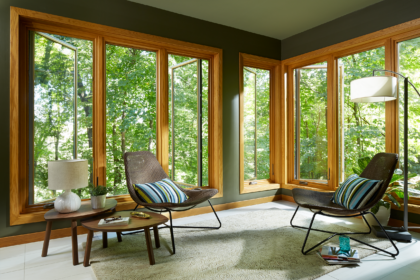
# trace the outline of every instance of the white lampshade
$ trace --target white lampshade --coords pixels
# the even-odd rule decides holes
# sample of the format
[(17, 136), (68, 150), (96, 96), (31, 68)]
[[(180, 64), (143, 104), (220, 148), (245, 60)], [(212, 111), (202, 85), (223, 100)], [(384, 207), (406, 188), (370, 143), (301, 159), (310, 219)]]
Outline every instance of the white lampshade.
[(64, 160), (52, 161), (48, 162), (48, 188), (52, 190), (67, 190), (74, 189), (83, 188), (88, 186), (88, 161), (84, 159), (73, 159), (69, 160)]
[(373, 76), (371, 77), (366, 77), (351, 81), (350, 85), (351, 101), (357, 103), (380, 102), (391, 101), (397, 99), (397, 78), (390, 76)]

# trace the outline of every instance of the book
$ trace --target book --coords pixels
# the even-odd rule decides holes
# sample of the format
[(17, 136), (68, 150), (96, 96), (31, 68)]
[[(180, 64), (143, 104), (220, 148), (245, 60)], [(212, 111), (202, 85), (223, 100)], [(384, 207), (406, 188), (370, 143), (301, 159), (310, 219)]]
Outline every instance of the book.
[(327, 264), (332, 265), (358, 265), (359, 262), (355, 261), (351, 261), (334, 259), (324, 259), (321, 254), (321, 250), (316, 252), (317, 255), (324, 260)]
[(359, 255), (358, 250), (355, 249), (351, 249), (348, 253), (341, 253), (339, 247), (337, 247), (323, 246), (321, 250), (320, 251), (322, 258), (332, 260), (337, 260), (353, 262), (360, 262), (360, 258)]
[[(124, 225), (128, 225), (130, 220), (130, 217), (122, 217), (121, 219), (109, 221), (110, 222), (106, 222), (105, 219), (101, 219), (98, 224), (98, 226), (109, 226)], [(113, 217), (110, 217), (106, 219), (109, 219)]]

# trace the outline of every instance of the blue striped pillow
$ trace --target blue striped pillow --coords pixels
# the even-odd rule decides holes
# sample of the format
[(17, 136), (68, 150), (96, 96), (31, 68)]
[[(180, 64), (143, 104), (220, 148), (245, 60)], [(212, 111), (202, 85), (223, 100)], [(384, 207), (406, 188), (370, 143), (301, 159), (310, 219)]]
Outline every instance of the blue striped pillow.
[(362, 207), (366, 205), (380, 187), (383, 181), (377, 180), (371, 180), (364, 178), (359, 177), (356, 173), (347, 178), (341, 186), (335, 191), (334, 195), (331, 200), (335, 203), (344, 207), (348, 209), (357, 209)]
[(141, 184), (133, 184), (136, 191), (140, 200), (146, 203), (181, 203), (187, 200), (188, 198), (176, 185), (176, 184), (169, 179), (165, 178), (165, 179), (153, 183)]

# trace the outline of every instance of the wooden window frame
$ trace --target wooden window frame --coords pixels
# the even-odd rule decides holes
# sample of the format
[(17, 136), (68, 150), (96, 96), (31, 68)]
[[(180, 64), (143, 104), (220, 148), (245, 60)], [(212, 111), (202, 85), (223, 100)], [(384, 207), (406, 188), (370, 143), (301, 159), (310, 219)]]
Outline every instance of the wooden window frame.
[[(44, 221), (44, 215), (48, 210), (43, 209), (43, 204), (28, 205), (28, 175), (27, 103), (28, 83), (27, 70), (28, 64), (26, 36), (28, 30), (32, 30), (89, 40), (93, 42), (93, 154), (94, 161), (93, 166), (94, 178), (99, 177), (99, 184), (105, 184), (106, 178), (106, 147), (105, 143), (106, 109), (105, 48), (106, 44), (112, 44), (157, 52), (157, 94), (156, 157), (164, 169), (168, 174), (168, 146), (169, 142), (168, 111), (168, 55), (173, 54), (209, 60), (209, 185), (202, 188), (216, 188), (219, 192), (214, 198), (223, 196), (222, 98), (222, 59), (223, 53), (221, 49), (146, 34), (102, 25), (24, 9), (11, 7), (10, 23), (10, 163), (10, 225), (16, 225)], [(112, 197), (118, 201), (117, 210), (130, 209), (135, 205), (129, 194)]]
[[(280, 99), (280, 78), (281, 62), (277, 60), (260, 57), (243, 53), (239, 53), (239, 86), (240, 90), (239, 99), (240, 128), (239, 131), (240, 143), (239, 147), (240, 175), (239, 181), (240, 183), (240, 194), (271, 190), (280, 188), (280, 173), (281, 169), (280, 156), (280, 127), (275, 125), (280, 123)], [(270, 71), (270, 122), (269, 126), (270, 132), (270, 179), (258, 180), (256, 185), (250, 185), (244, 179), (244, 98), (243, 71), (244, 67), (249, 67), (267, 70)]]
[[(307, 65), (326, 60), (331, 61), (331, 67), (328, 63), (328, 77), (333, 77), (332, 81), (328, 83), (328, 95), (338, 96), (338, 73), (336, 70), (338, 66), (338, 59), (345, 56), (384, 46), (385, 48), (385, 69), (394, 71), (398, 71), (398, 52), (397, 43), (414, 38), (420, 37), (420, 18), (414, 20), (362, 36), (288, 59), (282, 61), (282, 69), (281, 82), (285, 85), (281, 89), (286, 102), (282, 103), (281, 109), (287, 112), (287, 116), (286, 125), (282, 126), (282, 134), (284, 134), (286, 139), (286, 144), (282, 148), (286, 156), (281, 160), (287, 163), (283, 168), (281, 172), (285, 177), (282, 181), (282, 188), (289, 189), (299, 188), (322, 191), (334, 191), (338, 186), (339, 179), (338, 150), (338, 104), (335, 103), (327, 105), (334, 110), (333, 114), (336, 121), (332, 124), (335, 131), (333, 138), (334, 142), (332, 147), (336, 152), (332, 160), (331, 171), (331, 183), (326, 188), (317, 184), (309, 184), (306, 186), (298, 185), (293, 179), (293, 139), (294, 135), (293, 118), (293, 77), (291, 69), (301, 66)], [(386, 102), (385, 109), (385, 148), (386, 152), (395, 153), (399, 153), (398, 140), (398, 100)], [(410, 198), (409, 203), (409, 212), (417, 213), (420, 202), (420, 198)], [(402, 210), (393, 205), (392, 209)], [(401, 199), (396, 198), (403, 204)], [(287, 72), (287, 77), (283, 74)]]

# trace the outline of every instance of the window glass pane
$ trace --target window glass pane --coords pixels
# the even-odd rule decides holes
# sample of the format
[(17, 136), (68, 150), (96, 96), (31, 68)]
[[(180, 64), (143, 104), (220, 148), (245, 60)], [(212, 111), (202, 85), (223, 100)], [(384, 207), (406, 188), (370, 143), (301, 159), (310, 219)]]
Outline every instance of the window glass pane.
[(270, 141), (269, 129), (270, 121), (269, 117), (270, 111), (270, 71), (248, 67), (244, 67), (244, 129), (244, 180), (270, 179)]
[[(408, 158), (408, 173), (420, 175), (420, 98), (410, 84), (408, 87)], [(398, 43), (398, 72), (409, 78), (409, 82), (410, 80), (419, 91), (420, 88), (420, 37)], [(399, 77), (399, 143), (400, 167), (403, 171), (404, 153), (404, 80)], [(420, 197), (420, 176), (417, 176), (410, 179), (409, 182), (414, 184), (408, 184), (410, 197)]]
[(322, 180), (318, 182), (327, 182), (328, 176), (328, 150), (327, 111), (327, 62), (321, 63), (301, 68), (295, 70), (295, 154), (295, 179)]
[(169, 166), (170, 178), (183, 187), (208, 186), (208, 61), (174, 55), (169, 55)]
[(113, 191), (107, 195), (118, 195), (128, 193), (126, 183), (123, 156), (125, 152), (144, 151), (149, 151), (156, 154), (156, 53), (137, 49), (118, 46), (108, 44), (106, 47), (106, 161), (107, 163), (106, 174), (107, 185), (113, 187)]
[[(372, 76), (372, 70), (377, 69), (385, 69), (385, 48), (381, 47), (374, 49), (344, 57), (338, 60), (339, 66), (339, 109), (340, 164), (340, 182), (344, 181), (349, 175), (356, 173), (358, 166), (358, 159), (367, 157), (371, 158), (377, 153), (385, 151), (385, 102), (367, 103), (354, 103), (350, 101), (350, 81), (364, 77)], [(377, 73), (381, 75), (384, 73)]]
[[(50, 34), (30, 32), (29, 49), (30, 80), (29, 103), (29, 135), (34, 139), (29, 144), (29, 155), (32, 166), (29, 170), (29, 204), (40, 203), (54, 200), (62, 191), (48, 190), (48, 161), (61, 160), (75, 158), (87, 159), (89, 164), (89, 185), (92, 181), (92, 51), (93, 45), (91, 41)], [(71, 190), (76, 193), (82, 198), (90, 197), (87, 189)], [(75, 63), (77, 63), (77, 75), (75, 76)], [(75, 100), (75, 86), (77, 92)], [(77, 133), (74, 132), (77, 126)]]

